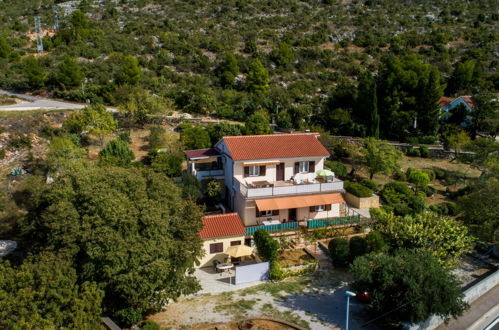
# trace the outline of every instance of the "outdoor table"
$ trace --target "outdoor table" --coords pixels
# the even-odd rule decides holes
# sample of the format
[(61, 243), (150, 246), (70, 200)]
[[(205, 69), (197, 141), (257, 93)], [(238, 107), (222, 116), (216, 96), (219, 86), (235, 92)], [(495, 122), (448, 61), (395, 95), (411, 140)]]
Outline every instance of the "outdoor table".
[(233, 268), (234, 266), (233, 264), (225, 263), (221, 263), (217, 265), (216, 268), (220, 270), (227, 270)]
[(263, 221), (261, 222), (265, 225), (273, 225), (280, 224), (280, 221), (276, 220), (271, 220), (267, 221)]
[(255, 181), (252, 183), (255, 187), (260, 188), (266, 188), (274, 186), (269, 182), (267, 181)]

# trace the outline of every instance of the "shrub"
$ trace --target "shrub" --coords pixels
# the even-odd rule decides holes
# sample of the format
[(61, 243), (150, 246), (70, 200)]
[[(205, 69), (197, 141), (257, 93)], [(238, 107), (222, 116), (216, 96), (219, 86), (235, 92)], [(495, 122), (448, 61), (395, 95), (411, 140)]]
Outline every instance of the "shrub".
[(435, 136), (421, 136), (423, 137), (419, 137), (418, 142), (422, 144), (434, 144), (437, 140), (438, 138)]
[(358, 197), (370, 197), (373, 195), (373, 191), (370, 189), (358, 183), (354, 182), (345, 181), (344, 186), (345, 190), (350, 193)]
[(119, 139), (114, 139), (107, 143), (105, 147), (99, 152), (99, 158), (101, 163), (110, 165), (126, 167), (130, 166), (131, 161), (135, 158), (134, 154), (127, 143)]
[(142, 330), (160, 330), (160, 325), (157, 323), (151, 320), (147, 320), (143, 322), (140, 328)]
[(6, 155), (6, 153), (4, 149), (0, 149), (0, 160), (4, 159)]
[(430, 210), (444, 216), (446, 215), (451, 216), (455, 216), (457, 213), (457, 204), (453, 202), (442, 202), (444, 203), (434, 204), (430, 206), (429, 207)]
[(275, 281), (277, 281), (283, 279), (285, 276), (285, 274), (279, 265), (277, 261), (272, 261), (271, 263), (270, 261), (269, 274), (269, 279)]
[(370, 252), (381, 252), (385, 251), (388, 247), (388, 246), (383, 237), (381, 233), (377, 231), (370, 231), (366, 237), (367, 245), (368, 243), (368, 248)]
[(408, 156), (415, 157), (419, 157), (421, 156), (420, 151), (419, 149), (413, 148), (409, 148), (405, 150), (405, 154)]
[(401, 170), (396, 170), (398, 171), (395, 171), (392, 177), (393, 177), (393, 179), (400, 181), (407, 181), (407, 177), (405, 172)]
[(415, 212), (413, 213), (419, 213), (425, 210), (426, 208), (426, 201), (424, 193), (420, 193), (420, 194), (412, 196), (409, 199), (409, 204), (410, 208)]
[(123, 327), (130, 327), (134, 324), (138, 323), (142, 320), (142, 316), (140, 311), (132, 307), (128, 307), (128, 308), (121, 309), (114, 313), (113, 317), (116, 322)]
[(427, 173), (429, 177), (430, 181), (431, 181), (435, 180), (436, 176), (436, 174), (433, 170), (429, 169), (426, 169), (422, 171), (426, 173)]
[(333, 260), (333, 263), (337, 266), (344, 266), (348, 264), (349, 256), (349, 245), (348, 241), (342, 238), (334, 238), (329, 242), (328, 249), (331, 256)]
[(183, 155), (179, 153), (171, 152), (157, 152), (154, 156), (151, 163), (151, 167), (154, 171), (158, 172), (162, 172), (171, 177), (176, 177), (181, 175), (182, 169)]
[(443, 180), (441, 179), (445, 179), (446, 175), (446, 171), (442, 169), (438, 168), (433, 168), (433, 171), (435, 175), (436, 179)]
[(131, 134), (127, 131), (120, 133), (118, 137), (118, 139), (119, 139), (129, 144), (133, 143), (132, 142), (130, 135)]
[(432, 154), (428, 148), (429, 147), (424, 146), (420, 146), (419, 150), (420, 154), (421, 157), (426, 158), (431, 158), (432, 156)]
[(362, 181), (362, 185), (374, 191), (376, 191), (378, 188), (378, 184), (372, 180), (367, 178)]
[(17, 149), (27, 148), (31, 148), (32, 145), (29, 136), (25, 135), (23, 135), (11, 139), (9, 143), (12, 148)]
[(356, 259), (356, 258), (365, 254), (368, 252), (368, 245), (367, 241), (364, 237), (356, 236), (350, 239), (349, 243), (350, 257), (352, 261)]
[(325, 166), (335, 173), (335, 175), (339, 177), (340, 178), (345, 178), (347, 175), (348, 174), (346, 166), (342, 163), (337, 161), (325, 161)]
[(384, 185), (384, 186), (381, 192), (382, 199), (389, 204), (394, 204), (400, 200), (406, 198), (412, 194), (411, 189), (405, 183), (393, 181)]
[(424, 190), (422, 190), (425, 194), (428, 197), (433, 196), (435, 194), (436, 190), (435, 188), (431, 186), (428, 186), (422, 189)]
[(259, 229), (254, 233), (254, 238), (258, 253), (263, 259), (272, 263), (277, 260), (278, 249), (279, 245), (277, 241), (273, 239), (267, 231)]
[(408, 181), (412, 183), (416, 186), (418, 190), (425, 188), (429, 183), (430, 182), (430, 178), (428, 174), (423, 171), (419, 170), (415, 170), (413, 169), (408, 176)]

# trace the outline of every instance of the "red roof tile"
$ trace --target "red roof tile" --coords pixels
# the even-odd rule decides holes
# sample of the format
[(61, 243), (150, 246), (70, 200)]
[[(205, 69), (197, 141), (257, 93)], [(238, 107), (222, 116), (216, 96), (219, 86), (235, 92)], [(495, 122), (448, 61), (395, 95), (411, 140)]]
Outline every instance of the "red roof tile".
[(237, 213), (229, 213), (227, 214), (222, 214), (206, 216), (202, 219), (203, 223), (203, 227), (200, 233), (200, 237), (203, 239), (232, 236), (241, 235), (246, 235), (246, 230), (242, 222), (242, 221)]
[(214, 148), (210, 148), (206, 149), (188, 150), (184, 151), (184, 152), (189, 159), (196, 159), (214, 157), (220, 155), (218, 151)]
[(272, 159), (290, 158), (299, 157), (329, 156), (330, 154), (317, 138), (318, 133), (297, 133), (295, 134), (283, 134), (263, 135), (241, 136), (232, 136), (223, 138), (231, 155), (234, 160)]
[(442, 96), (439, 100), (439, 105), (442, 106), (447, 106), (451, 103), (452, 99), (444, 96)]

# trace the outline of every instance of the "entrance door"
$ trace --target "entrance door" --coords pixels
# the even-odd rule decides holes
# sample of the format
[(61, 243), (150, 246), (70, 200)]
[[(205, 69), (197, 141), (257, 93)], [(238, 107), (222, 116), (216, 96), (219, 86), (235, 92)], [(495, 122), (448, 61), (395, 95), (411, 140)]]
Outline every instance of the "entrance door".
[(276, 166), (276, 181), (284, 181), (284, 163), (281, 163)]
[(288, 218), (289, 220), (287, 221), (296, 221), (297, 217), (297, 212), (296, 208), (292, 208), (294, 209), (289, 209), (288, 212)]

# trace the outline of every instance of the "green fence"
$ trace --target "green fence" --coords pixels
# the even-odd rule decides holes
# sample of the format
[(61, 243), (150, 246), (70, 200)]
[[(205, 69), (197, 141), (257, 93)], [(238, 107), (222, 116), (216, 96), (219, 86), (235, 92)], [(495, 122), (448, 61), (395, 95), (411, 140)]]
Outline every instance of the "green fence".
[(360, 215), (356, 215), (352, 216), (348, 216), (328, 219), (311, 220), (307, 221), (307, 227), (310, 229), (330, 226), (337, 225), (352, 224), (360, 222)]
[(250, 236), (254, 234), (256, 230), (261, 229), (265, 230), (266, 231), (270, 231), (289, 230), (298, 228), (299, 226), (298, 222), (290, 222), (286, 223), (271, 225), (267, 225), (250, 227), (246, 227), (246, 235)]

